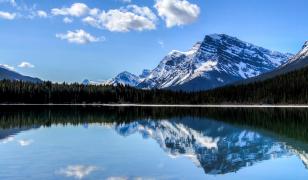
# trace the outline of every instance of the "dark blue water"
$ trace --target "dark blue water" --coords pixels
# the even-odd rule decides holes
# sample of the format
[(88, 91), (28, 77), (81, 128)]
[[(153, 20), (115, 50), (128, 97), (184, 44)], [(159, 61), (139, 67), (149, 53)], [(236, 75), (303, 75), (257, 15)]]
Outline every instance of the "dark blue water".
[[(308, 179), (308, 161), (307, 146), (304, 138), (293, 138), (298, 135), (274, 131), (270, 127), (264, 128), (247, 124), (231, 123), (221, 119), (213, 118), (213, 112), (209, 116), (183, 111), (181, 116), (177, 116), (178, 112), (168, 113), (169, 110), (161, 110), (157, 113), (150, 110), (137, 110), (133, 109), (125, 110), (105, 110), (98, 109), (94, 112), (88, 108), (84, 110), (77, 109), (71, 110), (27, 110), (2, 110), (0, 124), (0, 180), (36, 179), (40, 180), (57, 179), (92, 179), (96, 180), (149, 179), (249, 179)], [(221, 114), (218, 109), (216, 114)], [(244, 113), (242, 118), (247, 118)]]

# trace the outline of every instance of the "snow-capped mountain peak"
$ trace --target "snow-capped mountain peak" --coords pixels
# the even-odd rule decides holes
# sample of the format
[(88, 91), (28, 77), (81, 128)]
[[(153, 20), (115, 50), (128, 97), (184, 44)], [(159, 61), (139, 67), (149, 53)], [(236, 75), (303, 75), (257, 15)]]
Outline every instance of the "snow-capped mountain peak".
[(195, 44), (191, 50), (185, 52), (173, 50), (168, 54), (143, 82), (142, 82), (137, 86), (141, 88), (166, 88), (190, 90), (203, 90), (217, 87), (237, 81), (255, 76), (272, 70), (276, 68), (287, 61), (291, 54), (284, 54), (276, 51), (272, 51), (240, 40), (237, 38), (222, 34), (213, 34), (211, 35), (205, 36), (204, 40)]
[(112, 79), (105, 82), (104, 84), (113, 85), (124, 85), (135, 86), (140, 83), (140, 78), (137, 76), (133, 74), (126, 71), (123, 72), (119, 74), (114, 78), (112, 78)]

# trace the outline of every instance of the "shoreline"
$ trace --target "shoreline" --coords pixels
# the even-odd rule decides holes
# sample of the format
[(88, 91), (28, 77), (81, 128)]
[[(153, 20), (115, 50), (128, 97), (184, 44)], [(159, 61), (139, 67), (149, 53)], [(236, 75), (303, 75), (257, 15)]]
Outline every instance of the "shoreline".
[(0, 106), (96, 106), (115, 107), (174, 107), (193, 108), (308, 108), (308, 105), (260, 105), (254, 104), (250, 105), (240, 104), (237, 105), (233, 104), (210, 104), (198, 105), (182, 104), (178, 105), (172, 104), (0, 104)]

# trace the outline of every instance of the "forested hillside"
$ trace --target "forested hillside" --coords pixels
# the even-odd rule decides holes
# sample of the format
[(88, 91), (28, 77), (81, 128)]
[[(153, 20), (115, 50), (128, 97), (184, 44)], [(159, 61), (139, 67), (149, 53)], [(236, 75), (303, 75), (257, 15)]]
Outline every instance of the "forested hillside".
[(304, 104), (308, 103), (308, 68), (296, 71), (261, 82), (257, 82), (245, 85), (237, 85), (229, 86), (208, 91), (192, 92), (176, 92), (165, 90), (143, 90), (134, 88), (127, 86), (102, 86), (73, 84), (54, 84), (50, 82), (38, 83), (31, 83), (16, 81), (11, 81), (5, 80), (0, 82), (0, 103), (87, 103), (130, 103), (153, 104)]

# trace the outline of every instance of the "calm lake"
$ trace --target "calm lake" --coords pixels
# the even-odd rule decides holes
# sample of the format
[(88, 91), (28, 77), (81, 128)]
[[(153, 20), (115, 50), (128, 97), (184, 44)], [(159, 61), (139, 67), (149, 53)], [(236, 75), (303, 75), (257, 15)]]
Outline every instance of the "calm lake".
[(103, 107), (98, 106), (86, 107), (63, 107), (15, 106), (8, 107), (2, 106), (0, 110), (0, 180), (21, 180), (25, 179), (44, 180), (75, 179), (112, 180), (183, 179), (187, 180), (210, 179), (216, 180), (221, 179), (231, 180), (236, 179), (268, 179), (273, 180), (308, 179), (308, 109), (272, 108), (212, 108), (122, 107)]

